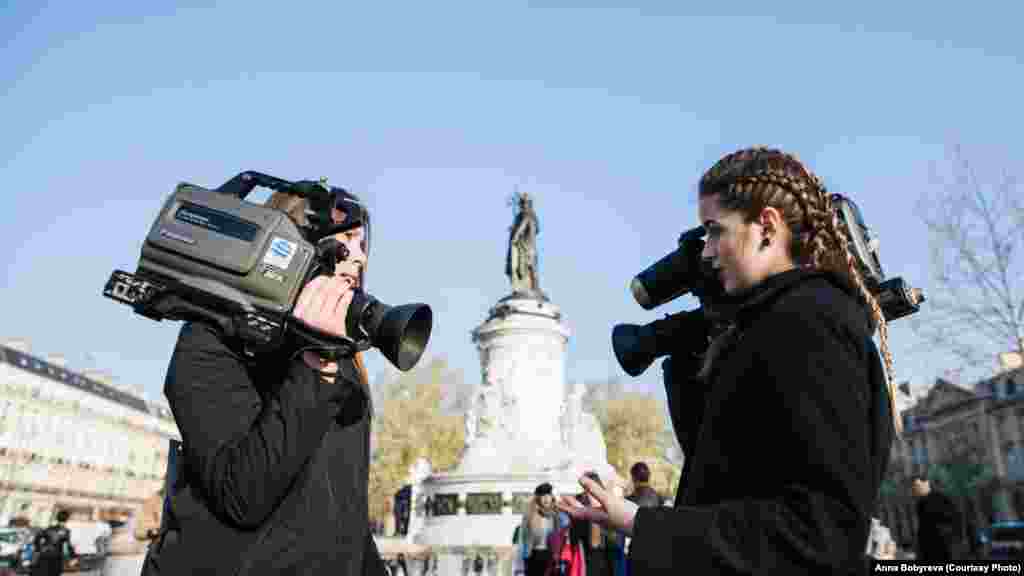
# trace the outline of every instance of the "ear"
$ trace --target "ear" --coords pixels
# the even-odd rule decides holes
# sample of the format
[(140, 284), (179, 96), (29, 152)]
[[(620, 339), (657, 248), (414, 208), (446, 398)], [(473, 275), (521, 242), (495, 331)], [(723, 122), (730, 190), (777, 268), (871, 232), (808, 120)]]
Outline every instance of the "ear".
[(757, 221), (762, 227), (764, 237), (773, 240), (779, 235), (786, 225), (781, 212), (776, 207), (767, 206), (761, 210)]

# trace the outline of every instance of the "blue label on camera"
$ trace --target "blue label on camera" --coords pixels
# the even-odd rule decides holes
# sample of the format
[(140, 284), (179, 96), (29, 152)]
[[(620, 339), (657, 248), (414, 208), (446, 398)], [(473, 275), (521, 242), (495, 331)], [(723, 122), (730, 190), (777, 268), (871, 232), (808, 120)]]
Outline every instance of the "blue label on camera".
[(270, 245), (263, 259), (264, 263), (278, 268), (282, 270), (287, 270), (296, 252), (297, 246), (295, 243), (280, 237), (274, 237), (270, 243)]

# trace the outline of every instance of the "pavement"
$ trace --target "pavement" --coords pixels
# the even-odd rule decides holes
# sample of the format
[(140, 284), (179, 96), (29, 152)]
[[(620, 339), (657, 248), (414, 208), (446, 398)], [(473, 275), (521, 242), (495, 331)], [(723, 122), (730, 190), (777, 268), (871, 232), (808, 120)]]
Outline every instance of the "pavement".
[[(69, 576), (140, 576), (142, 565), (145, 555), (129, 556), (110, 556), (91, 565), (83, 566), (84, 569), (72, 570), (66, 570), (62, 573)], [(25, 576), (28, 572), (17, 572), (17, 576)], [(0, 569), (0, 576), (6, 576), (6, 572)]]

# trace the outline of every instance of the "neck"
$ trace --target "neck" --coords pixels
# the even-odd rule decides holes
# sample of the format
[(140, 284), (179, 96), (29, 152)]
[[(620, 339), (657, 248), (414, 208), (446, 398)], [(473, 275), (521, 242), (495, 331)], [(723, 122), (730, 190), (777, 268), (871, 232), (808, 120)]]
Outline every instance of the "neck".
[(796, 267), (795, 263), (788, 259), (779, 259), (769, 264), (767, 271), (769, 277), (778, 274), (792, 270)]

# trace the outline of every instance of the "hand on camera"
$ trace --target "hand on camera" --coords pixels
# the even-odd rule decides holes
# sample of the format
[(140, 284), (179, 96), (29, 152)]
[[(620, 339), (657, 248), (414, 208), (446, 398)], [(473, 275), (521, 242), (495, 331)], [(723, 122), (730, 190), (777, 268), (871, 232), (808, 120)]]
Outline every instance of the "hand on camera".
[[(318, 276), (309, 282), (301, 291), (292, 315), (306, 325), (329, 335), (346, 337), (346, 321), (348, 308), (353, 298), (353, 280), (345, 276)], [(326, 375), (332, 375), (338, 371), (337, 363), (326, 361), (313, 351), (306, 351), (303, 355), (304, 362), (312, 368)]]

